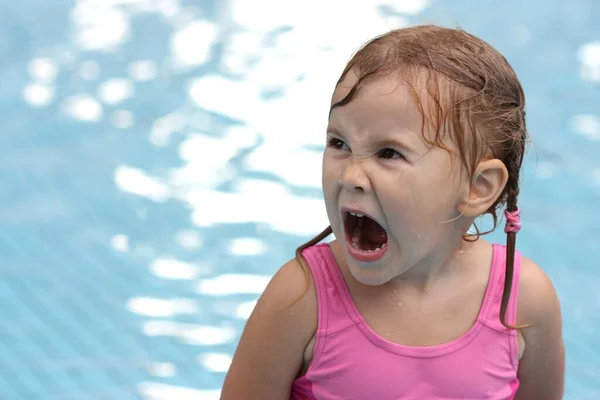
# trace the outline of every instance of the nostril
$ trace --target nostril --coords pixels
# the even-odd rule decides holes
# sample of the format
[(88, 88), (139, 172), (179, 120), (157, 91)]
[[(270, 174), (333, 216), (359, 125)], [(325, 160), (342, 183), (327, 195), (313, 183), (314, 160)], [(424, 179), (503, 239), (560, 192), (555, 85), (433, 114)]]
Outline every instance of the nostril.
[(338, 184), (343, 188), (347, 190), (353, 191), (357, 191), (364, 192), (364, 188), (363, 187), (359, 185), (345, 184), (342, 180), (338, 180)]

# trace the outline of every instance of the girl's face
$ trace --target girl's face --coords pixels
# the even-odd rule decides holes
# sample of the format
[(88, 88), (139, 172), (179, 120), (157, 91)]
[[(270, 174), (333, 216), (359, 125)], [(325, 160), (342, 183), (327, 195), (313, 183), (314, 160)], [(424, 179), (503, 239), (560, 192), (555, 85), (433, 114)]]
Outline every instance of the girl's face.
[[(469, 180), (462, 172), (459, 162), (444, 149), (429, 146), (422, 138), (422, 117), (411, 89), (399, 78), (390, 77), (379, 79), (364, 86), (347, 105), (335, 107), (331, 112), (327, 132), (327, 145), (323, 158), (322, 180), (327, 213), (334, 233), (341, 245), (350, 271), (359, 282), (369, 285), (379, 285), (400, 276), (407, 279), (423, 277), (448, 261), (444, 259), (461, 241), (462, 234), (470, 224), (461, 219), (454, 221), (459, 215), (457, 208), (464, 199)], [(334, 91), (332, 103), (336, 103), (345, 97), (356, 78), (350, 74)], [(454, 150), (454, 145), (448, 140), (447, 146)], [(422, 101), (427, 113), (426, 101)]]

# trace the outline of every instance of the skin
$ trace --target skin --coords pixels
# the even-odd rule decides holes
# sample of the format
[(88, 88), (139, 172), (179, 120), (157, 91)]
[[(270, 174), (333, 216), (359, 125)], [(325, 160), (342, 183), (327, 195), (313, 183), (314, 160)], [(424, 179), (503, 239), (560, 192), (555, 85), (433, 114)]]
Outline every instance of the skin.
[[(461, 239), (476, 217), (484, 213), (500, 195), (509, 176), (503, 162), (491, 158), (482, 160), (471, 178), (460, 168), (457, 160), (444, 150), (427, 146), (421, 135), (421, 117), (411, 92), (402, 81), (389, 77), (370, 83), (347, 105), (332, 109), (328, 129), (328, 144), (323, 157), (323, 189), (327, 213), (336, 239), (330, 245), (358, 309), (373, 330), (390, 341), (411, 346), (428, 346), (446, 343), (468, 331), (478, 314), (489, 275), (492, 245), (485, 240), (469, 243)], [(291, 260), (278, 271), (259, 300), (244, 330), (222, 390), (222, 399), (289, 399), (292, 381), (306, 371), (310, 364), (317, 322), (316, 295), (312, 281), (304, 296), (305, 283), (303, 270), (296, 260)], [(523, 259), (516, 324), (532, 324), (519, 333), (519, 376), (521, 383), (516, 400), (553, 400), (562, 398), (564, 375), (564, 352), (560, 306), (554, 287), (544, 272), (531, 260)], [(352, 259), (347, 252), (341, 207), (349, 207), (363, 211), (381, 224), (388, 233), (388, 251), (380, 261), (365, 263)], [(333, 105), (345, 96), (356, 77), (350, 76), (336, 88), (332, 101)]]

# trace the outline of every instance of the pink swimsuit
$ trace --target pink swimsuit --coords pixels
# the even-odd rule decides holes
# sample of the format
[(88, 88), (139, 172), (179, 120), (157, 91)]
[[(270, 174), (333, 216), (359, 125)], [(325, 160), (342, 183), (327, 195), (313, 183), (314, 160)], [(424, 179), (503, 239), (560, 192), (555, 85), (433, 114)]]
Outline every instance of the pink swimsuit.
[[(457, 399), (484, 400), (512, 400), (519, 385), (517, 375), (518, 355), (516, 331), (504, 328), (499, 320), (505, 263), (505, 246), (494, 245), (490, 277), (480, 312), (472, 328), (462, 336), (446, 344), (429, 347), (409, 347), (393, 343), (377, 335), (366, 323), (356, 308), (340, 270), (328, 245), (321, 244), (305, 249), (303, 253), (310, 267), (316, 288), (318, 310), (318, 323), (313, 359), (307, 373), (293, 382), (291, 399), (298, 400), (451, 400)], [(517, 252), (515, 259), (513, 289), (507, 313), (507, 323), (516, 324), (516, 307), (521, 264), (521, 256)]]

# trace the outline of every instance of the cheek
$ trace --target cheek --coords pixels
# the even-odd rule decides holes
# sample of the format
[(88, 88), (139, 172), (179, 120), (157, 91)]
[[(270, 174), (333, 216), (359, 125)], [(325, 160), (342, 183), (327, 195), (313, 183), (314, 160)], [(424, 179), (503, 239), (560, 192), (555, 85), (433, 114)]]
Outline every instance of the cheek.
[(335, 218), (335, 214), (337, 209), (336, 200), (338, 189), (338, 180), (334, 163), (324, 158), (322, 168), (322, 189), (327, 213), (330, 219)]
[(404, 215), (400, 217), (411, 226), (409, 227), (417, 231), (428, 231), (439, 226), (440, 221), (448, 220), (454, 216), (455, 204), (454, 186), (451, 178), (447, 171), (427, 170), (423, 170), (418, 173), (405, 175), (402, 184), (408, 189), (402, 191), (401, 199), (395, 207), (404, 209), (399, 211)]
[(337, 178), (336, 178), (332, 168), (324, 163), (322, 171), (322, 187), (323, 193), (326, 199), (329, 197), (337, 184)]
[(334, 165), (335, 167), (335, 161), (331, 159), (332, 158), (327, 155), (327, 151), (323, 154), (322, 163), (322, 177), (324, 185), (326, 181), (326, 180), (330, 180), (333, 179), (333, 175), (335, 170)]
[(341, 175), (345, 167), (345, 163), (332, 157), (325, 154), (323, 158), (322, 169), (322, 186), (324, 194), (326, 195), (329, 193), (336, 193), (339, 188), (339, 182), (341, 178)]

